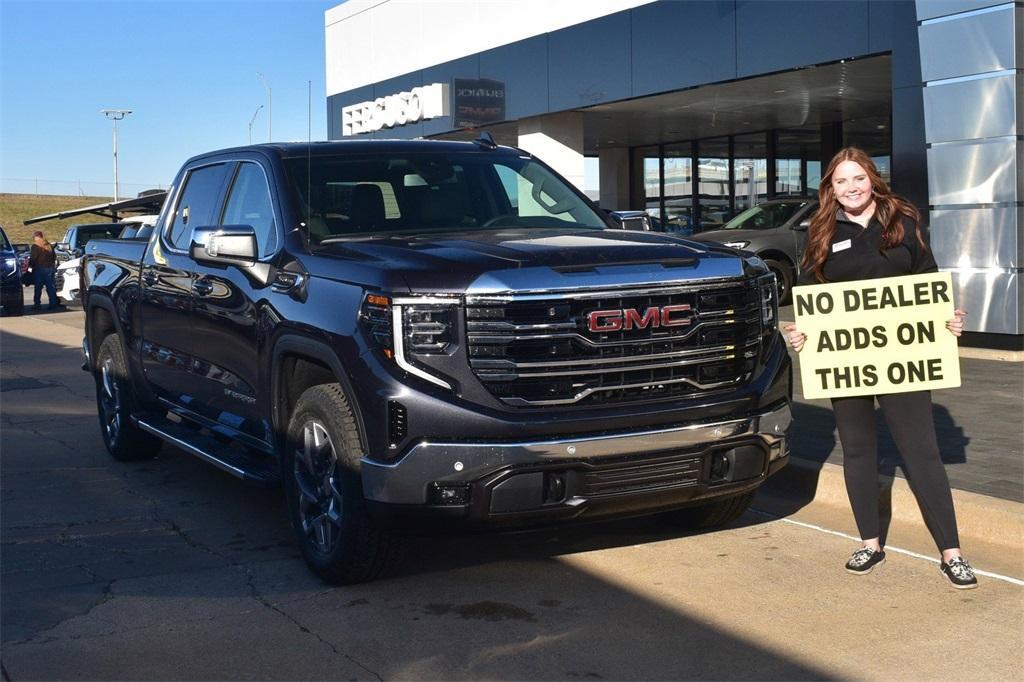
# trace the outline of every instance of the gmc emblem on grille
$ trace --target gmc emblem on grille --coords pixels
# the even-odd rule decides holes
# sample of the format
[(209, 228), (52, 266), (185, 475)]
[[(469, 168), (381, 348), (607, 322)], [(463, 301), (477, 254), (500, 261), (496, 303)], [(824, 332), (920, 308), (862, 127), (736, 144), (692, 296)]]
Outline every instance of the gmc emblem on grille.
[(688, 304), (680, 304), (661, 307), (649, 307), (642, 314), (636, 309), (622, 309), (598, 310), (590, 312), (588, 316), (588, 329), (592, 332), (610, 332), (636, 329), (685, 326), (691, 324), (691, 316), (680, 316), (679, 313), (689, 312), (692, 307)]

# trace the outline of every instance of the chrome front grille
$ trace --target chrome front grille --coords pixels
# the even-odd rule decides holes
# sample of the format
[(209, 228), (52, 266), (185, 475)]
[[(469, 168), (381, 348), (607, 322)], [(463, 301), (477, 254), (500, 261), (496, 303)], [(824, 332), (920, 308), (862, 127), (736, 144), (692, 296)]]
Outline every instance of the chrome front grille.
[[(676, 397), (734, 386), (749, 380), (759, 348), (761, 333), (758, 291), (753, 280), (712, 285), (651, 289), (483, 298), (474, 296), (467, 300), (466, 321), (471, 370), (493, 395), (509, 405), (520, 407), (609, 404)], [(635, 325), (632, 329), (590, 332), (587, 317), (594, 311), (621, 310), (648, 311), (671, 306), (690, 308), (679, 316), (689, 321), (682, 326)]]

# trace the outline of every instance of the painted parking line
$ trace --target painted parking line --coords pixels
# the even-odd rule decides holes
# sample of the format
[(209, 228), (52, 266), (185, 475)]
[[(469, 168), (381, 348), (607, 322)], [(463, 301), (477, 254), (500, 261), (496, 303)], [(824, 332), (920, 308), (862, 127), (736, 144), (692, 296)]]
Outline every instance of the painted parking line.
[[(825, 528), (817, 525), (794, 520), (759, 510), (750, 508), (751, 512), (776, 520), (824, 533), (859, 542), (860, 538), (841, 532)], [(1024, 586), (1024, 580), (982, 570), (975, 567), (974, 571), (977, 575), (1003, 581), (1020, 586)], [(901, 548), (887, 545), (885, 550), (928, 561), (935, 564), (939, 564), (939, 559)]]

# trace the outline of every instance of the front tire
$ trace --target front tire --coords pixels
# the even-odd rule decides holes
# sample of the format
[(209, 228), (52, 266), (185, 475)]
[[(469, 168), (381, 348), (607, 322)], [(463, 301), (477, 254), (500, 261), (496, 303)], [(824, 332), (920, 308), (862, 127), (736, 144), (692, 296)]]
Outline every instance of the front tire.
[(325, 384), (306, 389), (297, 402), (289, 423), (287, 444), (282, 461), (284, 482), (289, 516), (304, 558), (312, 571), (325, 581), (334, 584), (351, 584), (375, 579), (389, 571), (398, 560), (398, 543), (394, 536), (380, 529), (368, 513), (358, 471), (354, 468), (361, 450), (353, 412), (339, 384)]
[(133, 390), (128, 374), (128, 368), (121, 341), (117, 334), (110, 334), (101, 343), (96, 359), (94, 374), (98, 415), (104, 443), (111, 456), (117, 461), (132, 461), (153, 458), (162, 447), (163, 440), (141, 430), (131, 419), (135, 403)]
[(724, 525), (736, 520), (748, 509), (756, 494), (756, 490), (718, 500), (698, 506), (686, 508), (665, 513), (662, 517), (671, 524), (683, 528), (692, 530), (707, 529)]

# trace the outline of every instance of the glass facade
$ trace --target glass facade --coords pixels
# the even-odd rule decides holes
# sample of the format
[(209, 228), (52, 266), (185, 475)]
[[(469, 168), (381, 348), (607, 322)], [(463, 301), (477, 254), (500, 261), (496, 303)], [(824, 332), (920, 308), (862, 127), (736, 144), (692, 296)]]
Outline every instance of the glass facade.
[(767, 131), (633, 148), (634, 206), (641, 207), (663, 222), (666, 231), (688, 233), (719, 228), (736, 215), (768, 199), (789, 195), (816, 195), (824, 163), (841, 145), (857, 145), (869, 153), (885, 179), (890, 182), (891, 136), (886, 118), (865, 118), (820, 126)]

